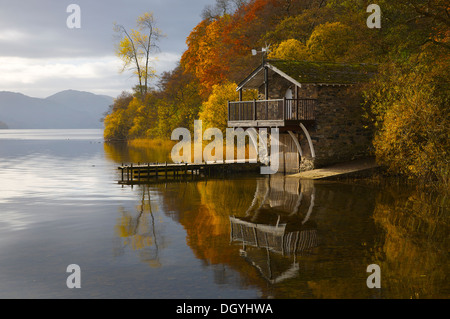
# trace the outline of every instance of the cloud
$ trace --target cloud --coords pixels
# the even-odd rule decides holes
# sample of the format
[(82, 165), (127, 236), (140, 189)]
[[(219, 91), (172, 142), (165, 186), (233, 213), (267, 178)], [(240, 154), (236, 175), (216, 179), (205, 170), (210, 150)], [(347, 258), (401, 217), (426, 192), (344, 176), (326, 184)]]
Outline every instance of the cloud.
[[(92, 56), (101, 56), (111, 53), (114, 47), (114, 35), (113, 26), (115, 22), (123, 25), (129, 29), (135, 27), (137, 17), (146, 11), (153, 11), (157, 21), (158, 26), (168, 37), (161, 42), (162, 50), (170, 52), (179, 52), (185, 49), (185, 40), (190, 31), (200, 20), (200, 14), (204, 6), (215, 0), (198, 0), (194, 1), (172, 0), (136, 0), (132, 1), (114, 0), (93, 1), (89, 0), (56, 1), (52, 0), (35, 0), (10, 1), (0, 0), (0, 56), (43, 57), (54, 57), (87, 55)], [(66, 22), (71, 13), (66, 12), (67, 6), (72, 3), (77, 3), (81, 9), (81, 29), (68, 29)]]
[[(119, 72), (122, 68), (121, 61), (116, 57), (111, 55), (98, 58), (60, 58), (50, 59), (34, 58), (12, 57), (0, 57), (0, 73), (2, 76), (0, 79), (0, 88), (3, 90), (19, 92), (36, 97), (44, 97), (68, 88), (75, 89), (116, 96), (123, 90), (126, 90), (135, 85), (135, 80), (131, 72)], [(153, 66), (159, 73), (171, 70), (180, 59), (180, 55), (173, 53), (161, 53), (152, 59)]]
[(26, 41), (29, 35), (21, 31), (12, 29), (3, 29), (5, 30), (0, 30), (0, 41), (4, 43), (15, 43), (19, 42)]
[[(216, 0), (198, 0), (194, 1), (172, 0), (134, 0), (130, 1), (116, 0), (93, 1), (89, 0), (32, 0), (12, 1), (0, 0), (0, 90), (9, 90), (39, 97), (44, 97), (65, 89), (81, 89), (93, 92), (107, 92), (111, 95), (119, 94), (123, 90), (128, 90), (135, 85), (135, 80), (130, 73), (120, 73), (120, 60), (113, 55), (116, 41), (113, 29), (114, 22), (120, 23), (128, 29), (135, 27), (136, 18), (144, 12), (153, 11), (157, 21), (157, 26), (168, 36), (160, 41), (161, 53), (157, 54), (158, 59), (154, 63), (157, 74), (174, 68), (186, 47), (185, 40), (192, 29), (200, 20), (200, 14), (205, 5), (212, 3)], [(65, 22), (70, 14), (66, 12), (67, 6), (73, 3), (78, 4), (81, 9), (81, 29), (69, 29)]]

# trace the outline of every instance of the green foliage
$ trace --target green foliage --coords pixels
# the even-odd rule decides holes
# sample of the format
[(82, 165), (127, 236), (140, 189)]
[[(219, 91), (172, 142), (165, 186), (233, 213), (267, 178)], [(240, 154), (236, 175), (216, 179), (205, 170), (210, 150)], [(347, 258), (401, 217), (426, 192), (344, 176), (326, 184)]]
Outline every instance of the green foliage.
[(190, 73), (185, 71), (180, 65), (172, 71), (163, 74), (159, 83), (158, 122), (157, 137), (170, 138), (172, 131), (178, 127), (183, 127), (193, 129), (194, 120), (198, 119), (198, 115), (202, 102), (199, 89), (200, 85), (198, 79)]

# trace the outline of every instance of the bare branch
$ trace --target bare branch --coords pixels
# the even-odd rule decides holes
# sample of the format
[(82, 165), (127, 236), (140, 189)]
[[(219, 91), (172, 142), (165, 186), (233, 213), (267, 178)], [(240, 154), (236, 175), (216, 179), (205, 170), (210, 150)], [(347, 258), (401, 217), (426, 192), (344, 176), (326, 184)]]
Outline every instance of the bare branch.
[(123, 36), (119, 44), (119, 49), (117, 53), (124, 61), (124, 71), (132, 64), (137, 73), (139, 84), (139, 90), (142, 100), (147, 95), (149, 79), (155, 75), (150, 65), (151, 54), (154, 52), (159, 50), (157, 43), (163, 35), (161, 31), (155, 25), (155, 20), (152, 13), (148, 12), (137, 18), (137, 30), (131, 30), (129, 33), (123, 25), (114, 24), (114, 30)]

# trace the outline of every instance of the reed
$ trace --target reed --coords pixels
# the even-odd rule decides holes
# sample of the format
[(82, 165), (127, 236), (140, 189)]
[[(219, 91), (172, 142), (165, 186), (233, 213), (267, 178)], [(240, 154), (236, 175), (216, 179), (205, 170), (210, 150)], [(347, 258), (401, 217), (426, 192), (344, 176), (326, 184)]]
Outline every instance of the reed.
[[(156, 148), (169, 154), (171, 150), (178, 141), (174, 141), (170, 140), (162, 139), (136, 138), (138, 139), (129, 140), (127, 143), (129, 147), (137, 149), (154, 149)], [(226, 159), (227, 149), (234, 153), (234, 158), (237, 159), (237, 146), (227, 146), (224, 141), (222, 152), (223, 152), (223, 159)], [(208, 143), (204, 141), (202, 145), (203, 160), (211, 160), (210, 156), (209, 156), (203, 152), (205, 147)], [(245, 146), (245, 158), (248, 159), (249, 157), (249, 147), (248, 142)], [(192, 144), (191, 151), (192, 163), (194, 160), (194, 144)]]
[(155, 148), (155, 147), (167, 149), (171, 149), (176, 143), (176, 141), (169, 140), (163, 139), (153, 139), (143, 138), (139, 138), (137, 139), (133, 139), (128, 141), (128, 146), (139, 148)]

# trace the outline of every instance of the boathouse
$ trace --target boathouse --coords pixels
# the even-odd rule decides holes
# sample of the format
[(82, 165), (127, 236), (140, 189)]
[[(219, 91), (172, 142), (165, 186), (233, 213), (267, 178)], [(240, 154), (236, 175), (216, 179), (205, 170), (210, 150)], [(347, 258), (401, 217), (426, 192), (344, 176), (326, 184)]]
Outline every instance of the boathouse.
[[(287, 173), (295, 173), (328, 165), (364, 157), (369, 154), (371, 145), (371, 130), (364, 129), (361, 88), (362, 83), (369, 81), (376, 72), (376, 66), (365, 64), (350, 64), (319, 62), (264, 60), (262, 64), (247, 76), (237, 87), (240, 101), (228, 102), (228, 126), (232, 128), (253, 128), (257, 131), (263, 128), (267, 129), (277, 127), (280, 133), (280, 162), (279, 171)], [(260, 99), (251, 101), (242, 101), (242, 91), (249, 89), (259, 90)]]

